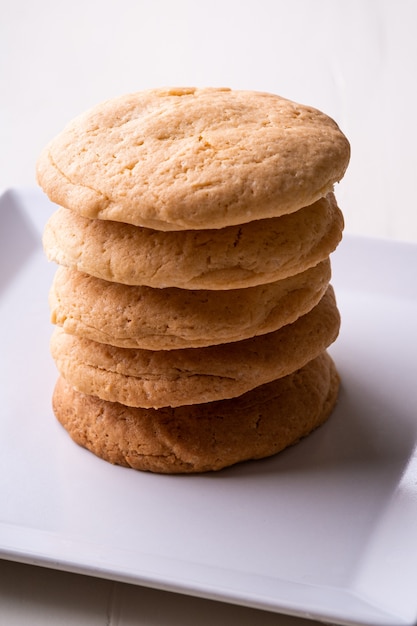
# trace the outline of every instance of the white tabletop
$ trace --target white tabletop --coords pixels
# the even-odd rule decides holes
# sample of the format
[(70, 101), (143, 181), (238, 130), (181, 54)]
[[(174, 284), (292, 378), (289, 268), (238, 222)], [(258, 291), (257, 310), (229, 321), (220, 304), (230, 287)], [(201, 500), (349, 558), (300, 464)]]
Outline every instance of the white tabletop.
[[(346, 233), (417, 242), (417, 218), (415, 191), (417, 128), (415, 113), (416, 99), (417, 39), (415, 35), (417, 4), (412, 0), (213, 0), (203, 3), (186, 0), (75, 0), (69, 2), (3, 0), (1, 5), (0, 36), (0, 188), (33, 186), (35, 159), (44, 145), (75, 115), (98, 102), (123, 93), (156, 86), (173, 85), (223, 86), (270, 91), (319, 108), (335, 118), (352, 143), (352, 159), (347, 175), (336, 191), (346, 222)], [(0, 625), (107, 625), (118, 626), (145, 625), (246, 624), (300, 626), (306, 620), (142, 587), (0, 560)]]

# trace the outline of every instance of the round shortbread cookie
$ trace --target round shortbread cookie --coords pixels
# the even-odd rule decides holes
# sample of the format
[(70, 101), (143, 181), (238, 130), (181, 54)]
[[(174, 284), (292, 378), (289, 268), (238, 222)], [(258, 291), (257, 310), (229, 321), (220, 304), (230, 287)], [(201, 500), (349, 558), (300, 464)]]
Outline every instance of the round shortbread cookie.
[(105, 220), (90, 220), (62, 207), (52, 215), (44, 230), (43, 243), (48, 259), (57, 263), (106, 280), (131, 285), (145, 285), (158, 288), (175, 287), (186, 289), (229, 289), (247, 287), (276, 281), (301, 272), (327, 258), (341, 240), (344, 221), (333, 194), (329, 194), (312, 205), (288, 215), (215, 230), (163, 232)]
[(205, 404), (159, 410), (132, 408), (116, 403), (111, 403), (76, 391), (61, 378), (57, 382), (53, 398), (53, 408), (56, 416), (74, 441), (108, 462), (141, 470), (162, 473), (187, 473), (213, 471), (247, 460), (264, 458), (275, 454), (305, 437), (328, 418), (336, 403), (339, 389), (339, 378), (334, 364), (328, 354), (324, 353), (293, 374), (257, 388), (238, 398)]
[(200, 290), (185, 290), (174, 288), (158, 289), (149, 287), (129, 286), (105, 281), (71, 269), (58, 267), (50, 294), (51, 320), (67, 332), (108, 344), (121, 347), (137, 347), (150, 350), (165, 350), (199, 347), (235, 341), (270, 332), (290, 323), (311, 309), (320, 299), (326, 290), (332, 273), (328, 259), (298, 275), (273, 283), (242, 289), (224, 291)]
[(349, 143), (335, 122), (320, 111), (268, 93), (222, 89), (173, 88), (149, 90), (126, 95), (102, 103), (76, 118), (44, 149), (37, 163), (37, 180), (51, 200), (86, 217), (113, 220), (160, 230), (213, 229), (291, 213), (325, 196), (344, 175), (350, 156)]
[(169, 351), (154, 351), (120, 348), (101, 344), (66, 333), (59, 328), (55, 330), (51, 340), (51, 353), (62, 376), (77, 390), (110, 401), (120, 402), (125, 405), (147, 408), (188, 405), (236, 397), (256, 387), (286, 375), (298, 369), (317, 356), (332, 344), (337, 337), (340, 326), (340, 318), (331, 286), (317, 306), (293, 323), (275, 332), (242, 341), (210, 347)]

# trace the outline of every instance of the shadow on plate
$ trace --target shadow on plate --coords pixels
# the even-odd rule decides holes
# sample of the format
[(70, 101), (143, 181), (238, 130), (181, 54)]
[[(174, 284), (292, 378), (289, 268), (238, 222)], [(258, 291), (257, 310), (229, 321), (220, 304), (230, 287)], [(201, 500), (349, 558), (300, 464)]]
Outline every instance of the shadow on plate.
[(364, 479), (371, 474), (375, 479), (379, 475), (395, 485), (403, 473), (415, 446), (417, 425), (405, 411), (397, 397), (389, 395), (389, 391), (376, 390), (358, 377), (351, 373), (344, 373), (337, 405), (327, 422), (301, 441), (278, 454), (269, 458), (241, 463), (206, 477), (222, 479), (257, 478), (268, 475), (274, 476), (305, 475), (311, 480), (314, 475), (325, 474), (329, 477), (354, 472)]

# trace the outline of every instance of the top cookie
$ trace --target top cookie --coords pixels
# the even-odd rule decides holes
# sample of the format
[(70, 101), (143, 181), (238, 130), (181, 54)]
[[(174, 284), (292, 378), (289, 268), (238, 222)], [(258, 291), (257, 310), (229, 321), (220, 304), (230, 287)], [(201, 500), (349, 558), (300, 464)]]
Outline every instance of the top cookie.
[(319, 111), (272, 94), (224, 89), (177, 88), (149, 90), (127, 95), (104, 102), (75, 119), (42, 152), (37, 165), (37, 180), (51, 200), (86, 217), (112, 220), (165, 231), (219, 228), (291, 213), (326, 195), (343, 176), (350, 157), (349, 143), (334, 121)]

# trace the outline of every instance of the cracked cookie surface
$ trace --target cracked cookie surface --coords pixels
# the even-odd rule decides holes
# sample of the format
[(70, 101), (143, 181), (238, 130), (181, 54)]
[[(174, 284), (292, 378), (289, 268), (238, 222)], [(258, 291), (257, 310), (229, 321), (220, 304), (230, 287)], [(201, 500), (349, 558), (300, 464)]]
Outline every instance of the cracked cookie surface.
[(343, 176), (350, 157), (349, 143), (335, 122), (320, 111), (268, 93), (219, 89), (174, 88), (151, 90), (130, 94), (104, 102), (76, 118), (42, 151), (37, 164), (37, 180), (51, 200), (86, 217), (113, 220), (160, 230), (213, 229), (291, 213), (324, 197)]

